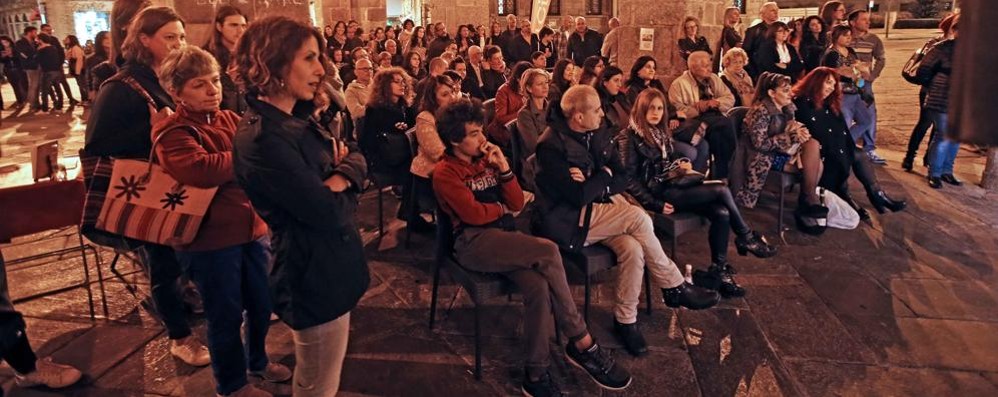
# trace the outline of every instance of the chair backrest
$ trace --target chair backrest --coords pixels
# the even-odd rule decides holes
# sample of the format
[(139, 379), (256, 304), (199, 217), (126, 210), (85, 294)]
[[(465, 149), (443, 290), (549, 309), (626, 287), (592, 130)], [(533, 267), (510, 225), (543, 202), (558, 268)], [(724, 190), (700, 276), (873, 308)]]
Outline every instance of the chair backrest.
[(517, 120), (514, 119), (505, 124), (505, 128), (509, 131), (510, 137), (510, 165), (514, 173), (518, 176), (520, 176), (522, 157), (523, 150), (522, 152), (523, 143), (516, 124)]
[(486, 126), (490, 124), (495, 115), (495, 99), (488, 99), (482, 103), (483, 108), (485, 113), (485, 124)]
[(410, 156), (414, 158), (418, 153), (418, 140), (415, 131), (415, 127), (412, 127), (405, 131), (405, 134), (409, 144)]
[(453, 224), (450, 215), (438, 207), (435, 212), (436, 225), (435, 258), (439, 261), (444, 259), (452, 255), (454, 250), (454, 235)]
[(731, 121), (734, 128), (737, 136), (741, 136), (743, 129), (744, 120), (749, 108), (745, 106), (740, 106), (729, 109), (726, 115)]
[(58, 228), (79, 225), (83, 211), (85, 192), (84, 182), (81, 178), (65, 181), (50, 181), (21, 186), (0, 189), (0, 237), (0, 241), (8, 241), (13, 238)]

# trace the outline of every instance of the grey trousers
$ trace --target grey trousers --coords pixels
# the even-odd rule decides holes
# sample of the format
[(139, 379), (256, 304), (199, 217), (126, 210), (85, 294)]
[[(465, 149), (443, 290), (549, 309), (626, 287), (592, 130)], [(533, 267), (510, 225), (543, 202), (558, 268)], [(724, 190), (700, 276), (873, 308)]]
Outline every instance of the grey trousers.
[(556, 244), (549, 240), (517, 232), (506, 231), (495, 228), (466, 228), (455, 241), (456, 256), (462, 266), (475, 271), (501, 274), (513, 281), (522, 293), (525, 307), (524, 335), (527, 339), (526, 349), (527, 353), (526, 367), (533, 373), (540, 373), (549, 366), (550, 352), (549, 344), (554, 330), (554, 320), (558, 324), (562, 332), (571, 339), (583, 336), (588, 330), (572, 298), (559, 250)]
[(328, 397), (335, 396), (339, 388), (342, 368), (346, 352), (349, 333), (349, 325), (350, 313), (346, 313), (334, 320), (306, 329), (292, 331), (295, 348), (296, 362), (293, 379), (293, 396), (298, 397)]

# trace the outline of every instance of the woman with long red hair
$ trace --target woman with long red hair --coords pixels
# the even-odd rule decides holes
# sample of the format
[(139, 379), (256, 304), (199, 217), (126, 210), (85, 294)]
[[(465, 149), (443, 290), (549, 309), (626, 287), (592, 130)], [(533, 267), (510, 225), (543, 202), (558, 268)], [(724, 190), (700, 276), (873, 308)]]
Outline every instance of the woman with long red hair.
[(823, 162), (823, 172), (818, 185), (826, 188), (847, 201), (860, 215), (863, 220), (869, 220), (869, 214), (852, 199), (849, 193), (847, 182), (851, 171), (863, 185), (871, 202), (877, 211), (882, 214), (888, 209), (894, 212), (905, 209), (906, 201), (891, 199), (881, 188), (869, 158), (863, 154), (852, 139), (842, 112), (842, 91), (838, 83), (839, 75), (835, 69), (828, 67), (818, 67), (813, 70), (793, 87), (794, 102), (797, 108), (795, 115), (796, 120), (804, 124), (813, 137), (820, 142)]

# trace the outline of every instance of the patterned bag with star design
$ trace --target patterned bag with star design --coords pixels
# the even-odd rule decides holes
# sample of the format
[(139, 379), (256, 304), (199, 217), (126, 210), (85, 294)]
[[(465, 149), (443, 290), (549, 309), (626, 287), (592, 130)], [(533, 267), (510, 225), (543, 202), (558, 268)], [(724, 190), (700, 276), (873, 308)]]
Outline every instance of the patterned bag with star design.
[(107, 193), (95, 228), (137, 240), (164, 245), (177, 246), (190, 244), (193, 240), (218, 188), (199, 188), (179, 183), (155, 162), (156, 147), (164, 136), (174, 131), (188, 131), (202, 144), (201, 134), (192, 127), (181, 127), (168, 130), (159, 135), (153, 143), (148, 161), (121, 159), (115, 159)]

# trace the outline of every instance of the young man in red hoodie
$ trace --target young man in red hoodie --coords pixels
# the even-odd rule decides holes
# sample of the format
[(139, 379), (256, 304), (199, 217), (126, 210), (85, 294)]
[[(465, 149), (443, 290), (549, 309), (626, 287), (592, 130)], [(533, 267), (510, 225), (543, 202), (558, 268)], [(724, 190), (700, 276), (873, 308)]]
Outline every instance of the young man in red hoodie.
[(460, 99), (439, 111), (436, 120), (437, 131), (446, 148), (444, 157), (435, 167), (432, 182), (441, 210), (451, 217), (455, 232), (455, 255), (462, 265), (474, 271), (502, 274), (512, 280), (522, 292), (525, 306), (524, 334), (527, 339), (528, 357), (522, 391), (529, 396), (544, 396), (561, 395), (548, 372), (550, 354), (549, 343), (554, 320), (570, 340), (565, 349), (570, 362), (586, 371), (601, 387), (612, 390), (622, 390), (632, 382), (629, 372), (617, 365), (609, 354), (599, 346), (590, 334), (572, 299), (558, 247), (551, 241), (515, 231), (512, 213), (521, 210), (524, 205), (523, 193), (501, 149), (487, 141), (483, 132), (484, 110), (478, 101)]

